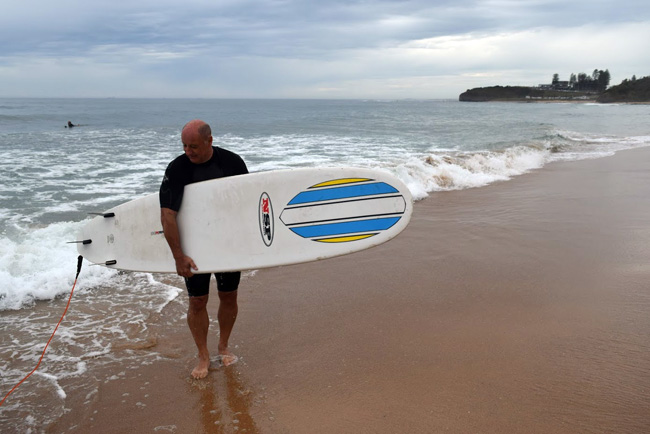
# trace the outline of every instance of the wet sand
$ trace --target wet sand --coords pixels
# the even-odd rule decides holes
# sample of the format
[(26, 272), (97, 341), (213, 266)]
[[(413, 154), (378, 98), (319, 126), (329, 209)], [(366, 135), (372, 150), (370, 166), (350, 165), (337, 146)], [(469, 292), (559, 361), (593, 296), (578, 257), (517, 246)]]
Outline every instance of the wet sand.
[[(372, 250), (321, 262), (260, 271), (240, 286), (240, 315), (232, 337), (233, 350), (241, 360), (228, 368), (215, 366), (205, 380), (189, 380), (195, 349), (183, 321), (177, 321), (174, 329), (153, 324), (159, 339), (152, 349), (164, 355), (157, 363), (127, 372), (118, 380), (100, 384), (91, 404), (84, 404), (85, 397), (68, 396), (66, 405), (70, 410), (47, 432), (92, 432), (404, 433), (501, 433), (650, 432), (650, 148), (620, 152), (613, 157), (576, 162), (556, 163), (513, 180), (477, 189), (439, 193), (417, 203), (411, 225), (396, 239)], [(216, 355), (216, 300), (211, 300), (212, 336)], [(182, 316), (181, 303), (172, 304), (162, 315)]]

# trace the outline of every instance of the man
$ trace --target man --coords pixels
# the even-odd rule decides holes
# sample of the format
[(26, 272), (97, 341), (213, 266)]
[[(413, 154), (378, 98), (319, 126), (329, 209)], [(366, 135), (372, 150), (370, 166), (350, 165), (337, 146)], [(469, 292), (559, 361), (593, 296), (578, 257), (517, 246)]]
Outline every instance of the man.
[[(198, 362), (191, 374), (196, 379), (207, 377), (210, 361), (207, 340), (209, 321), (207, 306), (211, 274), (202, 274), (192, 259), (183, 252), (177, 221), (177, 214), (180, 208), (185, 185), (206, 180), (249, 173), (245, 164), (237, 154), (212, 145), (213, 139), (209, 125), (201, 120), (192, 120), (184, 126), (181, 137), (185, 153), (173, 160), (167, 168), (160, 189), (161, 220), (165, 237), (175, 260), (177, 273), (185, 278), (189, 299), (187, 321), (198, 351)], [(226, 366), (236, 362), (237, 358), (228, 350), (228, 342), (238, 313), (237, 293), (240, 277), (239, 271), (232, 273), (215, 273), (219, 299), (218, 321), (220, 332), (218, 350), (222, 363)]]

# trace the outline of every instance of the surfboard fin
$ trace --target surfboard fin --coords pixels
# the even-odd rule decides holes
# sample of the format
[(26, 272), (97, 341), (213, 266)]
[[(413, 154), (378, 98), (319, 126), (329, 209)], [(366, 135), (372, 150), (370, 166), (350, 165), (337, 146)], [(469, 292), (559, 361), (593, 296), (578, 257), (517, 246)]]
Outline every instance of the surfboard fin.
[(107, 213), (91, 213), (93, 212), (87, 214), (92, 215), (102, 216), (105, 218), (115, 217), (115, 213), (111, 212)]
[(113, 265), (114, 265), (118, 262), (115, 260), (110, 260), (103, 263), (99, 263), (91, 264), (91, 266), (98, 265), (106, 266)]
[(87, 240), (76, 241), (66, 242), (69, 243), (74, 243), (78, 244), (80, 243), (84, 245), (91, 244), (92, 242), (92, 240), (90, 239), (85, 239)]

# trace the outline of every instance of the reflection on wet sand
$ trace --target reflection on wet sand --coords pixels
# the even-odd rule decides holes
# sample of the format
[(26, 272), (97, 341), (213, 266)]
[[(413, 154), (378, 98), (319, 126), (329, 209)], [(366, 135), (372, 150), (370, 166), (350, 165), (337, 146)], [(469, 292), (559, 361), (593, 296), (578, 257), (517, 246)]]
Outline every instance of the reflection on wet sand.
[(250, 413), (253, 393), (250, 388), (242, 380), (235, 366), (225, 367), (221, 366), (217, 368), (218, 364), (213, 360), (208, 377), (200, 380), (189, 380), (193, 388), (200, 391), (200, 411), (203, 428), (205, 433), (229, 433), (235, 431), (245, 433), (260, 433)]

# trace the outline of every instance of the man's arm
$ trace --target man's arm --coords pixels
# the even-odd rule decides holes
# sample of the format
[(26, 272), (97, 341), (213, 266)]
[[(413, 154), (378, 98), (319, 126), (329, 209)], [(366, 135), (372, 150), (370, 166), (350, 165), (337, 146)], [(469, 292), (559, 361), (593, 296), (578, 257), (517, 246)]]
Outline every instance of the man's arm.
[(184, 277), (190, 277), (193, 275), (192, 270), (198, 271), (198, 269), (190, 256), (185, 255), (182, 249), (180, 239), (180, 235), (177, 222), (177, 212), (168, 208), (161, 208), (161, 221), (165, 237), (172, 253), (176, 263), (177, 274)]

